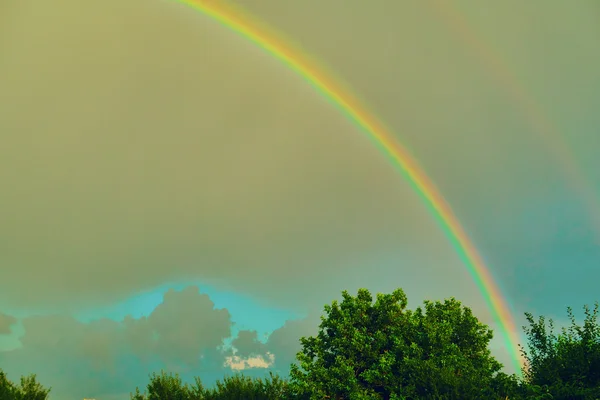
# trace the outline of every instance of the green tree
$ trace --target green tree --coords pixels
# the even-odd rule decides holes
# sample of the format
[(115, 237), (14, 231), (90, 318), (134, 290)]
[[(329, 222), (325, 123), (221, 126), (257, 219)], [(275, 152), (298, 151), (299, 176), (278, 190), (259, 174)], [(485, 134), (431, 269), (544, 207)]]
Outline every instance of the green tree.
[(9, 380), (4, 372), (0, 369), (0, 400), (13, 400), (15, 397), (15, 393), (16, 389), (14, 383)]
[(341, 305), (337, 301), (325, 306), (317, 337), (301, 338), (302, 350), (296, 355), (300, 365), (292, 365), (290, 387), (295, 397), (304, 399), (462, 399), (492, 399), (506, 396), (516, 385), (516, 378), (499, 372), (502, 365), (491, 356), (488, 346), (493, 334), (487, 326), (479, 322), (469, 309), (453, 298), (442, 302), (425, 301), (423, 309), (407, 310), (407, 299), (401, 288), (390, 294), (378, 294), (375, 302), (367, 289), (360, 289), (356, 298), (344, 291)]
[(215, 388), (206, 391), (204, 395), (206, 400), (279, 400), (287, 398), (287, 382), (271, 372), (266, 379), (245, 377), (242, 375), (236, 375), (232, 377), (226, 377), (222, 382), (217, 380)]
[(184, 384), (179, 376), (161, 371), (160, 375), (155, 373), (151, 375), (145, 393), (141, 393), (138, 387), (130, 396), (132, 400), (279, 400), (287, 398), (287, 382), (271, 372), (267, 379), (245, 377), (244, 375), (236, 375), (229, 377), (225, 377), (223, 381), (217, 380), (215, 388), (205, 388), (199, 378), (195, 378), (195, 385)]
[(523, 327), (527, 337), (528, 351), (522, 347), (521, 351), (526, 361), (527, 366), (524, 372), (525, 381), (530, 386), (530, 392), (534, 390), (551, 396), (553, 400), (567, 399), (578, 400), (591, 400), (600, 399), (600, 327), (598, 323), (599, 304), (595, 302), (595, 306), (592, 311), (588, 305), (584, 306), (585, 318), (582, 327), (577, 324), (572, 309), (568, 306), (567, 311), (571, 325), (567, 328), (563, 328), (561, 334), (554, 334), (554, 325), (551, 319), (546, 324), (546, 319), (542, 316), (536, 321), (531, 313), (524, 313), (530, 327)]
[(2, 370), (0, 370), (0, 400), (45, 400), (48, 398), (51, 388), (44, 388), (36, 379), (36, 375), (33, 374), (26, 377), (20, 377), (20, 384), (16, 384), (10, 381)]
[(130, 394), (131, 400), (200, 400), (204, 399), (205, 390), (199, 378), (195, 379), (195, 387), (188, 384), (184, 384), (178, 374), (171, 374), (161, 370), (161, 374), (153, 373), (150, 377), (150, 381), (147, 386), (144, 394), (136, 386), (135, 393)]

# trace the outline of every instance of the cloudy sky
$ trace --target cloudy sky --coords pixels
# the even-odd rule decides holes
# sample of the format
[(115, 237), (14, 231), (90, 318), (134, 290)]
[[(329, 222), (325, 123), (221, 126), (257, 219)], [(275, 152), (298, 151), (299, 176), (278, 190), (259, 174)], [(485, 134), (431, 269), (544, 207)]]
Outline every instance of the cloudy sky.
[[(340, 290), (386, 292), (402, 286), (413, 309), (424, 300), (455, 296), (473, 309), (480, 319), (495, 326), (478, 290), (457, 255), (418, 196), (360, 130), (300, 77), (250, 42), (190, 8), (169, 0), (53, 1), (0, 1), (0, 366), (14, 379), (34, 371), (44, 384), (53, 386), (54, 399), (89, 397), (123, 399), (153, 371), (166, 368), (210, 382), (236, 370), (260, 376), (270, 369), (285, 372), (298, 348), (298, 337), (315, 333), (322, 305), (340, 297)], [(557, 0), (482, 2), (477, 1), (243, 0), (237, 3), (293, 40), (347, 84), (414, 154), (449, 202), (484, 257), (521, 326), (524, 310), (565, 320), (567, 304), (577, 309), (598, 299), (597, 282), (600, 277), (600, 73), (600, 5), (594, 0), (580, 0), (576, 5)], [(510, 370), (509, 357), (498, 332), (493, 351)]]

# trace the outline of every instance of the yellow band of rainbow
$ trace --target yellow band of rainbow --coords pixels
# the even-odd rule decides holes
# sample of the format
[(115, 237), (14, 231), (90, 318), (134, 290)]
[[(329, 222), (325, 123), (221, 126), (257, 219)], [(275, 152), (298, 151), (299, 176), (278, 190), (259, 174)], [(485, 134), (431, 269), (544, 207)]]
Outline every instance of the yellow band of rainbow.
[(277, 37), (282, 36), (266, 28), (247, 13), (217, 0), (176, 0), (189, 6), (243, 36), (286, 64), (310, 83), (358, 125), (377, 146), (390, 158), (394, 165), (404, 176), (430, 209), (454, 247), (479, 289), (494, 318), (501, 328), (507, 348), (511, 354), (515, 369), (520, 375), (522, 364), (522, 359), (518, 347), (518, 334), (510, 310), (493, 279), (489, 270), (448, 204), (424, 171), (419, 167), (416, 161), (388, 130), (351, 95), (323, 73), (322, 68), (318, 69), (300, 51), (282, 43)]

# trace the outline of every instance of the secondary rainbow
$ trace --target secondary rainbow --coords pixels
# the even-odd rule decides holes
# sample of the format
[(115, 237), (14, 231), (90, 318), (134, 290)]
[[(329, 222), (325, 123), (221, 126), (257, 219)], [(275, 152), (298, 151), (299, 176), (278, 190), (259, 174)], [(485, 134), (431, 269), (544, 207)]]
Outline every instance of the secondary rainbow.
[(564, 139), (565, 135), (561, 134), (530, 93), (519, 80), (516, 75), (493, 48), (481, 38), (485, 36), (476, 31), (456, 4), (440, 0), (435, 0), (422, 3), (431, 7), (433, 12), (438, 12), (451, 31), (478, 56), (483, 65), (520, 108), (529, 122), (533, 134), (537, 134), (549, 151), (561, 165), (561, 170), (568, 182), (581, 197), (587, 208), (596, 232), (600, 237), (600, 199), (594, 189), (593, 183), (582, 169), (570, 147)]
[(265, 27), (247, 13), (222, 1), (196, 0), (176, 0), (191, 7), (243, 36), (285, 63), (288, 67), (294, 70), (337, 106), (364, 130), (367, 135), (392, 161), (428, 206), (451, 242), (473, 278), (496, 321), (501, 327), (506, 346), (511, 353), (516, 371), (520, 373), (522, 361), (518, 348), (518, 334), (510, 310), (493, 279), (491, 273), (448, 204), (436, 188), (432, 181), (405, 148), (400, 144), (383, 124), (378, 120), (346, 90), (342, 90), (342, 86), (325, 75), (323, 68), (316, 68), (316, 63), (312, 62), (306, 55), (277, 39), (282, 36)]

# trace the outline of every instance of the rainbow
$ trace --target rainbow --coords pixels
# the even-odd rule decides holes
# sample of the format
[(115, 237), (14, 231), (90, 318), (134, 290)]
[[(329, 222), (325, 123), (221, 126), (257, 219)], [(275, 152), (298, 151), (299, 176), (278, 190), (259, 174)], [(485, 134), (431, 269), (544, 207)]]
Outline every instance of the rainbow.
[(483, 35), (479, 34), (469, 25), (468, 21), (451, 2), (446, 2), (442, 0), (434, 0), (423, 4), (431, 6), (433, 12), (437, 12), (455, 35), (478, 56), (481, 62), (486, 69), (521, 109), (529, 123), (533, 133), (539, 137), (548, 150), (557, 160), (565, 177), (574, 190), (579, 193), (589, 213), (596, 232), (600, 236), (600, 201), (591, 181), (581, 168), (564, 137), (541, 109), (539, 105), (519, 81), (516, 75), (494, 50), (482, 40)]
[(246, 12), (222, 1), (198, 0), (176, 0), (181, 3), (189, 6), (241, 35), (280, 60), (310, 83), (352, 120), (361, 127), (366, 134), (383, 153), (387, 155), (395, 167), (402, 173), (430, 210), (451, 242), (479, 289), (494, 318), (501, 328), (507, 348), (511, 353), (515, 369), (520, 374), (523, 363), (518, 348), (518, 334), (510, 310), (486, 265), (450, 207), (431, 180), (404, 147), (396, 141), (387, 128), (379, 121), (347, 91), (325, 74), (323, 68), (316, 68), (315, 62), (310, 62), (306, 55), (277, 39), (283, 35), (266, 28)]

